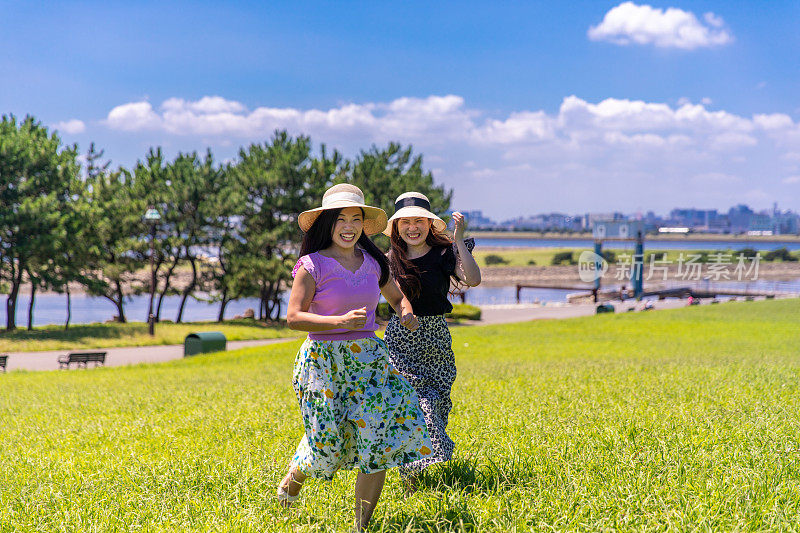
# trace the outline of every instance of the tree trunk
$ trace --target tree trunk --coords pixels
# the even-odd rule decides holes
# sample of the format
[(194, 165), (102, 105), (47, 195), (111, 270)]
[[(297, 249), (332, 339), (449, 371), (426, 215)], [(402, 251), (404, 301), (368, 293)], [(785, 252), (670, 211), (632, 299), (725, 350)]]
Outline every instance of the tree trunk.
[(117, 308), (117, 322), (122, 323), (127, 323), (124, 311), (124, 294), (121, 283), (118, 278), (115, 282), (116, 294), (116, 298), (112, 300)]
[[(161, 309), (163, 300), (166, 294), (169, 290), (171, 285), (170, 282), (172, 274), (178, 263), (180, 258), (180, 254), (179, 253), (175, 260), (172, 264), (168, 269), (165, 275), (165, 283), (163, 291), (159, 292), (159, 297), (155, 312), (154, 313), (156, 323), (160, 320)], [(156, 270), (158, 271), (158, 267)]]
[(71, 295), (68, 283), (66, 285), (67, 309), (67, 313), (65, 325), (65, 330), (69, 329), (71, 318)]
[(28, 324), (27, 328), (30, 332), (33, 328), (33, 312), (35, 300), (37, 284), (33, 280), (29, 274), (29, 279), (31, 282), (31, 293), (30, 300), (28, 308)]
[(16, 330), (16, 307), (18, 295), (22, 280), (22, 268), (20, 268), (17, 275), (12, 282), (12, 287), (7, 299), (6, 305), (7, 321), (6, 329), (9, 331)]
[(189, 285), (183, 290), (182, 297), (178, 312), (176, 319), (176, 323), (181, 323), (183, 313), (188, 296), (193, 292), (196, 286), (197, 282), (197, 274), (196, 261), (194, 257), (190, 257), (187, 250), (187, 259), (188, 257), (192, 268), (192, 279)]
[(226, 288), (222, 294), (220, 308), (217, 320), (220, 323), (224, 321), (224, 316), (226, 307), (229, 302), (227, 298), (227, 294), (228, 292)]

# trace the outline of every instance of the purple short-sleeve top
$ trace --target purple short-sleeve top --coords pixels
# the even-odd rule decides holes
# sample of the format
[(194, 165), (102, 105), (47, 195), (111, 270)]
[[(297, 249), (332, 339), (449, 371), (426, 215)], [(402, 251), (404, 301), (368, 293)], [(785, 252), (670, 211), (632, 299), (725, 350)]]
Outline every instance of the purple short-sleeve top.
[(361, 250), (363, 258), (361, 266), (354, 272), (347, 269), (336, 260), (316, 252), (300, 257), (292, 272), (293, 278), (301, 266), (310, 274), (316, 285), (315, 293), (309, 308), (309, 312), (325, 316), (343, 315), (353, 310), (365, 307), (367, 312), (366, 324), (358, 330), (339, 329), (310, 333), (308, 337), (314, 340), (348, 340), (374, 336), (374, 331), (378, 329), (375, 318), (375, 314), (380, 294), (380, 267), (376, 260), (365, 251)]

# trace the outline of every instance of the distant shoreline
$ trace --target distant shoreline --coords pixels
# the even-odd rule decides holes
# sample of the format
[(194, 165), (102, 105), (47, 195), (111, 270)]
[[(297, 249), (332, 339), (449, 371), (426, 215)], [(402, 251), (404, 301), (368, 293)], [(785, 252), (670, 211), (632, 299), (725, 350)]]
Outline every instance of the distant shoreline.
[[(649, 235), (645, 235), (645, 240), (651, 242), (665, 241), (674, 242), (749, 242), (800, 242), (800, 235), (782, 235), (760, 236), (721, 234), (688, 234), (684, 235), (670, 234)], [(593, 240), (592, 232), (574, 233), (544, 232), (534, 232), (530, 231), (522, 232), (500, 231), (470, 231), (468, 236), (480, 239), (548, 239), (571, 240)]]

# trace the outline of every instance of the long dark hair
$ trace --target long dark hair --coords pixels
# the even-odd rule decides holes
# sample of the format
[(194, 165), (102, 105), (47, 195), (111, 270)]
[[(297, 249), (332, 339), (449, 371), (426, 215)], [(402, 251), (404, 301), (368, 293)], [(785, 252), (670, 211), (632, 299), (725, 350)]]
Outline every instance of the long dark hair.
[[(389, 262), (390, 270), (406, 297), (410, 300), (419, 296), (421, 290), (420, 273), (419, 269), (408, 257), (408, 248), (406, 243), (399, 234), (398, 225), (399, 218), (392, 221), (391, 244), (391, 249), (389, 253)], [(425, 241), (433, 249), (450, 246), (454, 243), (447, 235), (436, 230), (432, 223)], [(460, 281), (453, 275), (452, 279), (458, 288)]]
[[(303, 237), (300, 252), (301, 257), (330, 247), (333, 243), (332, 234), (335, 224), (342, 209), (323, 210)], [(379, 263), (380, 271), (379, 287), (383, 287), (389, 279), (389, 265), (386, 257), (363, 231), (356, 243)], [(365, 212), (361, 209), (363, 218)]]

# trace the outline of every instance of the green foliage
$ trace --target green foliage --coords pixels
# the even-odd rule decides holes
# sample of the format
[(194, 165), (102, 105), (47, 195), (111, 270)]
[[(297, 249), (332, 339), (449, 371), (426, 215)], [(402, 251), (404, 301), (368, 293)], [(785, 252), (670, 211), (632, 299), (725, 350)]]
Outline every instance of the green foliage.
[[(216, 164), (210, 151), (202, 158), (196, 153), (180, 153), (169, 162), (160, 147), (150, 149), (132, 169), (110, 170), (92, 143), (86, 156), (85, 178), (81, 179), (76, 147), (62, 147), (59, 138), (29, 116), (20, 123), (11, 115), (0, 122), (0, 286), (9, 288), (7, 329), (13, 329), (17, 297), (23, 281), (31, 281), (33, 291), (47, 289), (68, 293), (70, 281), (81, 283), (89, 294), (106, 298), (116, 306), (117, 320), (126, 323), (125, 302), (129, 295), (155, 291), (154, 315), (160, 318), (163, 299), (170, 294), (182, 295), (176, 322), (180, 322), (186, 302), (202, 290), (205, 299), (220, 302), (219, 320), (223, 320), (226, 304), (240, 297), (255, 297), (260, 300), (259, 319), (276, 318), (281, 314), (281, 294), (288, 288), (302, 236), (296, 222), (299, 212), (318, 206), (325, 190), (335, 182), (349, 181), (363, 188), (367, 201), (392, 213), (394, 197), (408, 190), (422, 191), (430, 197), (434, 211), (442, 213), (448, 208), (452, 192), (434, 184), (432, 174), (423, 169), (421, 156), (392, 142), (386, 149), (363, 150), (354, 162), (345, 161), (337, 151), (330, 153), (324, 144), (314, 156), (309, 137), (291, 137), (284, 131), (277, 131), (269, 142), (241, 148), (237, 159), (225, 165)], [(162, 219), (152, 226), (141, 219), (146, 209), (156, 208)], [(156, 273), (155, 286), (140, 274), (152, 258)], [(186, 266), (191, 274), (188, 283), (176, 288), (176, 272)], [(214, 262), (198, 256), (198, 250), (213, 249), (218, 256)]]
[(480, 307), (468, 304), (461, 303), (457, 303), (453, 305), (453, 311), (445, 316), (449, 317), (447, 318), (473, 320), (481, 320), (481, 311)]
[(767, 252), (763, 257), (765, 261), (775, 261), (777, 260), (787, 262), (794, 262), (798, 261), (798, 258), (792, 255), (786, 247), (783, 247), (778, 249)]
[[(448, 430), (457, 445), (454, 460), (426, 470), (417, 493), (405, 495), (396, 471), (390, 471), (371, 526), (371, 531), (681, 531), (693, 528), (714, 531), (793, 530), (800, 508), (796, 451), (800, 397), (798, 393), (800, 300), (777, 300), (496, 326), (451, 328), (458, 369)], [(331, 483), (308, 479), (293, 510), (281, 510), (273, 494), (304, 431), (290, 380), (298, 342), (201, 356), (159, 365), (62, 372), (1, 374), (0, 412), (7, 423), (0, 425), (1, 523), (7, 531), (57, 531), (66, 529), (210, 531), (350, 531), (355, 473), (341, 471)]]
[(61, 284), (57, 273), (74, 236), (68, 234), (76, 214), (76, 204), (82, 194), (82, 183), (79, 178), (76, 147), (62, 147), (59, 137), (30, 116), (20, 122), (13, 116), (3, 116), (0, 122), (0, 280), (10, 286), (6, 309), (7, 317), (6, 329), (16, 329), (16, 304), (20, 287), (25, 277), (36, 287), (48, 287)]
[(577, 264), (574, 258), (572, 251), (567, 251), (565, 252), (560, 252), (555, 254), (551, 262), (552, 265), (559, 265), (563, 264), (572, 265)]
[(510, 262), (502, 256), (495, 254), (489, 254), (484, 257), (484, 261), (487, 266), (500, 265), (507, 264)]
[(612, 250), (603, 250), (601, 254), (601, 255), (609, 264), (613, 264), (616, 263), (616, 255), (614, 251)]
[(105, 297), (115, 305), (117, 321), (123, 323), (127, 321), (124, 306), (125, 299), (133, 284), (136, 291), (135, 272), (144, 266), (145, 250), (140, 241), (140, 236), (143, 230), (141, 220), (145, 206), (145, 200), (133, 191), (131, 175), (126, 170), (108, 171), (108, 163), (98, 166), (97, 161), (103, 154), (95, 151), (92, 145), (87, 156), (87, 169), (86, 224), (78, 230), (79, 241), (82, 245), (81, 260), (77, 262), (84, 276), (80, 279), (89, 295)]
[(240, 295), (260, 298), (261, 303), (258, 316), (262, 318), (277, 318), (280, 314), (280, 296), (289, 280), (302, 237), (296, 221), (298, 213), (318, 205), (322, 194), (341, 164), (341, 157), (336, 151), (330, 160), (325, 156), (317, 162), (312, 160), (310, 138), (301, 136), (293, 139), (284, 131), (275, 134), (270, 144), (253, 144), (240, 151), (238, 159), (230, 170), (230, 176), (241, 190), (242, 203), (238, 211), (242, 221), (238, 237), (242, 245), (235, 275)]
[(392, 314), (392, 310), (390, 306), (387, 302), (380, 302), (376, 309), (376, 314), (380, 319), (385, 320), (389, 320)]
[(759, 253), (755, 248), (745, 247), (735, 252), (735, 257), (743, 256), (744, 258), (751, 259), (755, 257)]

